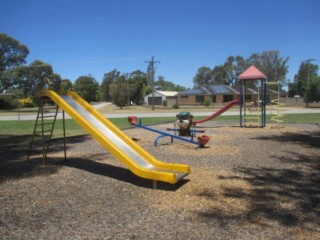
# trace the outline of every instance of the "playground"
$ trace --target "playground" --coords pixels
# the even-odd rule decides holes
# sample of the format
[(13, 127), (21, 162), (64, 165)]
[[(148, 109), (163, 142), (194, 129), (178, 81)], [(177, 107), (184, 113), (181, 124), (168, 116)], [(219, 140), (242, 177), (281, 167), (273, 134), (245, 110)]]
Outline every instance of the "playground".
[[(0, 184), (1, 188), (0, 205), (0, 232), (3, 239), (320, 239), (320, 161), (320, 132), (319, 123), (309, 124), (290, 124), (283, 121), (280, 107), (279, 94), (271, 121), (266, 125), (266, 85), (266, 76), (253, 66), (238, 77), (241, 81), (240, 98), (228, 103), (216, 112), (203, 119), (195, 120), (190, 112), (180, 112), (170, 123), (145, 126), (138, 116), (128, 116), (131, 128), (123, 131), (72, 90), (72, 84), (68, 91), (53, 91), (48, 80), (48, 87), (39, 93), (40, 103), (30, 146), (13, 146), (9, 149), (0, 147)], [(65, 112), (90, 134), (65, 138)], [(215, 121), (215, 118), (235, 105), (240, 105), (240, 122), (226, 121)], [(59, 109), (63, 110), (63, 138), (51, 141)], [(258, 97), (254, 99), (248, 98), (246, 84), (259, 80)]]
[[(24, 148), (1, 149), (1, 163), (0, 230), (2, 239), (184, 239), (318, 239), (320, 235), (320, 192), (319, 185), (320, 127), (314, 124), (267, 124), (265, 128), (239, 128), (239, 122), (220, 122), (208, 121), (200, 125), (212, 139), (203, 149), (193, 144), (177, 140), (172, 143), (169, 138), (160, 138), (156, 147), (153, 141), (159, 134), (139, 128), (128, 129), (124, 132), (154, 156), (164, 162), (190, 165), (191, 173), (177, 184), (159, 182), (156, 191), (151, 180), (137, 177), (89, 135), (80, 137), (67, 139), (67, 161), (63, 155), (63, 141), (54, 141), (50, 147), (45, 165), (41, 165), (42, 153), (32, 155), (30, 161), (26, 162), (28, 151)], [(152, 126), (161, 131), (173, 127), (171, 123)]]

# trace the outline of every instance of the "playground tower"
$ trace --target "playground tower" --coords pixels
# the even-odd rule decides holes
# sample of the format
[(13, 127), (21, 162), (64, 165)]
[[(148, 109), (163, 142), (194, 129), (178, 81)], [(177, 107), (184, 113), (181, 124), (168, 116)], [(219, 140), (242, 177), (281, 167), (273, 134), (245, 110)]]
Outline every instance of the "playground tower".
[[(261, 128), (265, 127), (266, 121), (266, 88), (265, 83), (267, 82), (267, 78), (265, 74), (260, 71), (260, 70), (253, 65), (239, 75), (238, 79), (240, 84), (240, 127), (254, 126), (261, 127)], [(257, 96), (253, 98), (252, 95), (248, 95), (251, 87), (257, 88)]]

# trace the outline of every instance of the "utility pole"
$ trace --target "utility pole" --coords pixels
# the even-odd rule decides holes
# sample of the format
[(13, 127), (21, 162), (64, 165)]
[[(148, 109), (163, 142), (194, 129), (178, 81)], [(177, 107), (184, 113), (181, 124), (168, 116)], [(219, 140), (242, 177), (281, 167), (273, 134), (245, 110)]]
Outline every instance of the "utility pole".
[(160, 63), (160, 61), (154, 61), (154, 57), (153, 55), (150, 61), (145, 61), (145, 63), (149, 63), (148, 68), (148, 76), (150, 77), (150, 81), (152, 90), (152, 111), (154, 111), (154, 73), (155, 75), (154, 64), (156, 63)]
[(127, 102), (128, 106), (131, 106), (130, 102), (130, 98), (129, 83), (129, 74), (131, 73), (123, 73), (124, 77), (125, 76), (127, 88)]

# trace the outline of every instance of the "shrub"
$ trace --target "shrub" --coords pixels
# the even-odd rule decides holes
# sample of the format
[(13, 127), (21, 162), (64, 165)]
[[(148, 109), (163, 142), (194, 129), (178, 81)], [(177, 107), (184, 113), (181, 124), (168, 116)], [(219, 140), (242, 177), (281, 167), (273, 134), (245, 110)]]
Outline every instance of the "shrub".
[(25, 98), (21, 99), (18, 99), (18, 101), (19, 103), (22, 108), (25, 107), (32, 107), (34, 106), (33, 102), (31, 98)]
[(4, 98), (0, 98), (0, 109), (5, 110), (10, 110), (14, 109), (18, 107), (18, 103), (12, 99)]
[(203, 104), (205, 107), (209, 107), (211, 103), (210, 100), (206, 99), (203, 101)]
[(175, 104), (171, 107), (174, 109), (179, 109), (179, 105), (177, 104)]
[(163, 101), (163, 106), (166, 107), (167, 107), (167, 103), (168, 103), (166, 99)]

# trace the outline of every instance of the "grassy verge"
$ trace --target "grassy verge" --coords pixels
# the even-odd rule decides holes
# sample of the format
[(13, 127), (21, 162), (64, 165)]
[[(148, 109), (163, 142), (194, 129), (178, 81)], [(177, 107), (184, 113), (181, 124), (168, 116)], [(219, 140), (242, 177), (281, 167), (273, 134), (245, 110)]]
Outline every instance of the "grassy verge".
[[(31, 139), (34, 127), (35, 121), (0, 121), (0, 145), (1, 147), (18, 144), (27, 144)], [(285, 115), (282, 119), (288, 123), (303, 123), (307, 124), (316, 123), (320, 123), (320, 113), (310, 113), (306, 114), (289, 114)], [(66, 136), (74, 136), (86, 134), (86, 133), (75, 121), (71, 119), (66, 119)], [(176, 120), (175, 117), (149, 117), (143, 118), (142, 125), (149, 125), (169, 122), (173, 122)], [(127, 118), (112, 118), (109, 120), (117, 126), (122, 129), (129, 128), (130, 124), (128, 123)], [(53, 134), (53, 138), (58, 138), (63, 136), (63, 125), (62, 120), (57, 120), (55, 128)], [(228, 121), (239, 121), (239, 116), (220, 116), (216, 118), (213, 120), (219, 122)], [(267, 115), (267, 123), (271, 123), (271, 116)], [(204, 118), (200, 116), (196, 116), (198, 117), (194, 117), (195, 120)]]

